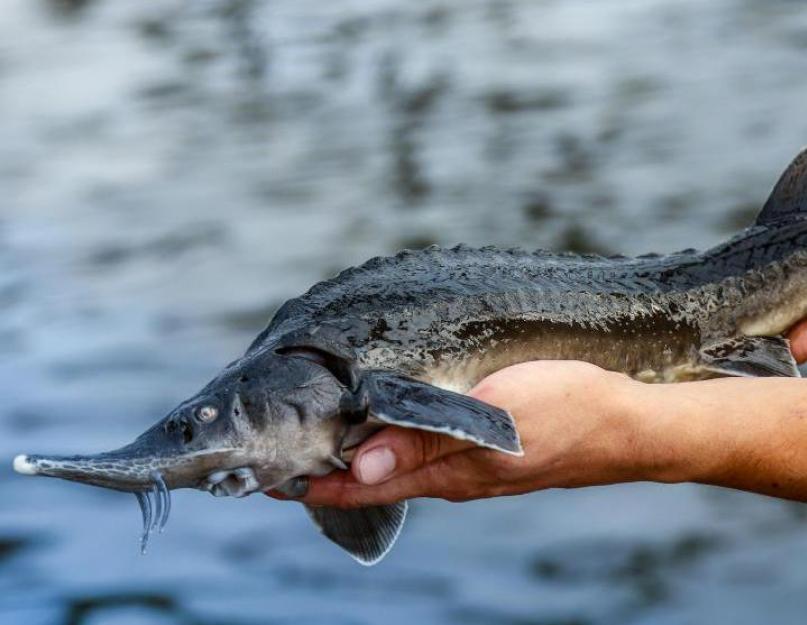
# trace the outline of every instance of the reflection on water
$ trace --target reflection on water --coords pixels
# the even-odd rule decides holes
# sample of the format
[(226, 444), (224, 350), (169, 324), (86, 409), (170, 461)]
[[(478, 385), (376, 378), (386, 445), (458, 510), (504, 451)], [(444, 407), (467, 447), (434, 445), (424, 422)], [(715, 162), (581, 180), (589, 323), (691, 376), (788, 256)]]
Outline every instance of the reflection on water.
[(10, 458), (21, 451), (74, 452), (113, 448), (140, 432), (242, 351), (281, 302), (343, 267), (400, 248), (460, 242), (633, 253), (710, 245), (751, 221), (776, 176), (807, 138), (805, 59), (807, 12), (786, 0), (438, 1), (224, 1), (144, 3), (131, 0), (8, 0), (0, 24), (0, 366), (0, 496), (0, 622), (32, 625), (318, 623), (465, 623), (564, 624), (804, 622), (807, 542), (801, 506), (714, 489), (633, 485), (456, 505), (420, 501), (398, 546), (379, 568), (362, 569), (315, 535), (300, 507), (255, 497), (222, 502), (195, 492), (177, 492), (172, 521), (144, 558), (137, 553), (139, 516), (133, 496), (11, 475)]

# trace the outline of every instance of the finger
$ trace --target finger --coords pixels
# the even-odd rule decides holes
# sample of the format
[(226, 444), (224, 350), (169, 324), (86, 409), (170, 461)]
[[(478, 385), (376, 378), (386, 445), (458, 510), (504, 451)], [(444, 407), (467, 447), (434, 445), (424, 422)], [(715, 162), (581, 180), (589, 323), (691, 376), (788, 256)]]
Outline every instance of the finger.
[(342, 494), (343, 487), (342, 482), (347, 481), (355, 481), (349, 471), (337, 470), (325, 476), (319, 477), (305, 477), (305, 488), (292, 493), (286, 492), (280, 489), (274, 489), (263, 492), (264, 494), (274, 499), (285, 501), (299, 501), (308, 502), (310, 496), (313, 491), (313, 501), (317, 501), (316, 505), (338, 505)]
[[(292, 494), (276, 489), (264, 492), (267, 496), (280, 500), (292, 500), (321, 505), (344, 506), (344, 502), (365, 494), (360, 487), (369, 488), (415, 470), (429, 463), (454, 453), (475, 446), (471, 443), (439, 434), (417, 430), (395, 427), (388, 427), (369, 438), (360, 446), (352, 461), (352, 471), (335, 471), (323, 477), (308, 477), (305, 482), (306, 488)], [(381, 493), (387, 500), (397, 488)]]
[(415, 470), (447, 455), (472, 447), (472, 443), (456, 439), (446, 435), (420, 430), (397, 427), (387, 427), (367, 440), (360, 446), (351, 463), (351, 471), (357, 482), (366, 485), (380, 484), (395, 477)]
[(791, 345), (791, 350), (796, 361), (801, 364), (807, 361), (807, 320), (803, 320), (789, 330), (788, 335)]
[(309, 505), (328, 506), (343, 508), (351, 508), (368, 506), (385, 505), (417, 497), (446, 497), (454, 493), (452, 471), (443, 458), (408, 473), (404, 473), (383, 483), (375, 485), (366, 485), (358, 482), (351, 473), (341, 471), (332, 473), (323, 478), (311, 478), (308, 493), (300, 501)]

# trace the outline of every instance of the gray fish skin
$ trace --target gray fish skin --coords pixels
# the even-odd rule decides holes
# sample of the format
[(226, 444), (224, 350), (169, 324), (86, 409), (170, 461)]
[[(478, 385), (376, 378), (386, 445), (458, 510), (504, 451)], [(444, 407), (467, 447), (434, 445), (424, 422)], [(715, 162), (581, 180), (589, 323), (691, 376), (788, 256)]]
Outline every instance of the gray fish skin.
[[(129, 445), (113, 452), (86, 456), (18, 456), (13, 464), (20, 473), (47, 475), (136, 493), (143, 509), (145, 542), (151, 527), (165, 524), (169, 488), (198, 488), (219, 496), (239, 496), (274, 488), (296, 496), (305, 489), (305, 478), (345, 468), (356, 446), (381, 427), (391, 424), (443, 433), (502, 453), (521, 454), (520, 440), (508, 413), (461, 394), (487, 375), (509, 365), (536, 359), (580, 359), (649, 382), (670, 382), (726, 375), (800, 375), (781, 333), (807, 314), (807, 153), (803, 151), (783, 174), (755, 225), (715, 249), (634, 258), (589, 256), (461, 246), (450, 249), (430, 248), (372, 260), (318, 284), (301, 297), (288, 301), (244, 354), (205, 387)], [(407, 511), (405, 504), (347, 511), (325, 508), (308, 510), (320, 530), (364, 565), (375, 563), (386, 554), (400, 532)]]
[(445, 251), (435, 247), (417, 252), (405, 251), (392, 258), (376, 258), (310, 290), (307, 294), (284, 305), (252, 350), (287, 342), (321, 342), (309, 329), (316, 328), (343, 351), (355, 353), (361, 367), (394, 369), (441, 386), (464, 391), (489, 374), (508, 365), (535, 359), (580, 359), (645, 380), (670, 381), (711, 375), (697, 370), (699, 349), (717, 339), (742, 335), (777, 335), (807, 314), (807, 252), (807, 221), (800, 220), (772, 227), (755, 226), (713, 250), (634, 258), (608, 258), (459, 246)]
[(285, 303), (249, 351), (309, 341), (312, 346), (351, 355), (364, 368), (391, 368), (445, 388), (466, 391), (487, 375), (512, 364), (537, 359), (579, 359), (653, 383), (712, 377), (717, 373), (704, 364), (701, 352), (708, 345), (737, 336), (776, 336), (807, 315), (807, 149), (797, 156), (777, 183), (756, 224), (725, 243), (704, 252), (688, 250), (668, 255), (650, 254), (634, 258), (460, 246), (445, 250), (435, 246), (419, 251), (405, 250), (393, 257), (378, 257), (316, 285), (301, 297)]

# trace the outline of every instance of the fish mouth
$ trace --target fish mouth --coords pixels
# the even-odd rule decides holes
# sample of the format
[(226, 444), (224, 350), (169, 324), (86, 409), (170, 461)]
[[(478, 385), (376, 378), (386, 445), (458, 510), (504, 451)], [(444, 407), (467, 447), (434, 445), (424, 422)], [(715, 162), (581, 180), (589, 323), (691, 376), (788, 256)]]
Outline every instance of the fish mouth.
[(229, 470), (221, 470), (211, 473), (204, 479), (200, 483), (199, 488), (209, 492), (217, 497), (231, 496), (238, 498), (246, 496), (261, 489), (261, 486), (255, 472), (251, 467), (245, 466)]

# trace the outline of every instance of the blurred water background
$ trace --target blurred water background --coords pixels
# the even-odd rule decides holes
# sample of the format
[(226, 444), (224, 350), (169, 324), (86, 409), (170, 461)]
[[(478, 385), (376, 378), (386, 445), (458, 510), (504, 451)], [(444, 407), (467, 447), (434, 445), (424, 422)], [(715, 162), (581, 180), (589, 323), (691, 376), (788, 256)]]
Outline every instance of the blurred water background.
[(315, 534), (301, 507), (257, 497), (234, 501), (179, 491), (172, 520), (144, 558), (138, 554), (139, 513), (133, 496), (11, 474), (9, 461), (18, 452), (79, 452), (111, 448), (128, 441), (242, 352), (280, 303), (343, 267), (405, 247), (458, 242), (628, 253), (710, 246), (749, 223), (781, 170), (807, 139), (807, 13), (802, 2), (783, 0), (364, 0), (196, 0), (147, 3), (134, 0), (3, 0), (0, 21), (0, 498), (0, 620), (3, 625), (181, 625), (443, 623), (532, 625), (804, 623), (807, 610), (807, 535), (805, 507), (746, 494), (691, 486), (628, 485), (456, 505), (419, 501), (396, 549), (378, 568), (363, 569)]

